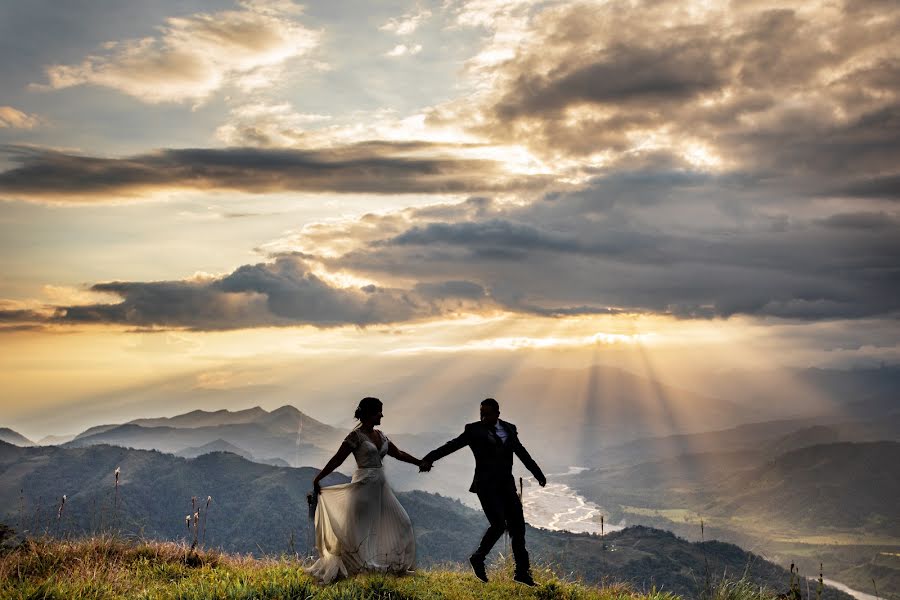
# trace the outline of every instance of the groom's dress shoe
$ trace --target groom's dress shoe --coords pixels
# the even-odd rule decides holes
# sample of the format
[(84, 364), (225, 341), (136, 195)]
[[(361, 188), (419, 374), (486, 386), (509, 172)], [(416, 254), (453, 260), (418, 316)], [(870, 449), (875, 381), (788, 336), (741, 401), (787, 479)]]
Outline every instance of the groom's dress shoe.
[(479, 560), (476, 556), (472, 556), (468, 559), (473, 569), (475, 576), (482, 581), (486, 583), (488, 582), (488, 578), (486, 572), (485, 563), (483, 559)]
[(514, 581), (528, 586), (533, 587), (537, 585), (529, 573), (523, 574), (516, 574), (514, 577)]

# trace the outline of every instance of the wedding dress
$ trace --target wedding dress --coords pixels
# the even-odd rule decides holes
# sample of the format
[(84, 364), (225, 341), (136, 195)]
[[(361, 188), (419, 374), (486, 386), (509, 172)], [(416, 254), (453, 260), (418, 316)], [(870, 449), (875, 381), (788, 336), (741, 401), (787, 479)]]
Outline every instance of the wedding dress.
[(388, 450), (389, 439), (381, 433), (381, 447), (376, 446), (368, 436), (358, 430), (353, 430), (345, 440), (353, 450), (357, 466), (350, 483), (322, 488), (315, 515), (316, 546), (320, 557), (307, 571), (323, 584), (364, 571), (402, 573), (415, 568), (415, 540), (411, 521), (391, 489), (385, 477), (382, 461)]

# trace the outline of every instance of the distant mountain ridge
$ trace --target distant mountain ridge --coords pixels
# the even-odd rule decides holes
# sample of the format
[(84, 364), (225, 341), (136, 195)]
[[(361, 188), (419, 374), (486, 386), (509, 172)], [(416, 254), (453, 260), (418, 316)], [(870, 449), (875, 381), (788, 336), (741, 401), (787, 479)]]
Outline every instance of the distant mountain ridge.
[[(293, 406), (287, 405), (271, 411), (258, 407), (237, 411), (207, 411), (197, 410), (171, 417), (138, 419), (121, 425), (106, 425), (90, 428), (65, 445), (69, 448), (105, 444), (137, 449), (156, 450), (180, 456), (195, 456), (199, 453), (218, 451), (231, 452), (257, 462), (279, 466), (323, 466), (337, 449), (349, 430), (331, 426), (309, 416)], [(471, 477), (471, 468), (465, 455), (461, 454), (442, 462), (442, 469), (448, 477), (423, 480), (416, 473), (388, 465), (388, 475), (398, 489), (421, 489), (468, 498), (468, 493), (453, 484), (458, 477)], [(449, 439), (446, 435), (430, 436), (390, 433), (391, 439), (401, 448), (420, 456)]]
[(151, 418), (143, 418), (132, 420), (127, 423), (148, 427), (155, 427), (164, 426), (186, 428), (247, 423), (256, 421), (270, 413), (257, 406), (246, 410), (231, 411), (224, 409), (213, 411), (195, 410), (171, 417)]
[(254, 460), (253, 455), (249, 452), (220, 438), (198, 447), (193, 447), (185, 448), (175, 453), (175, 456), (187, 458), (195, 458), (202, 455), (214, 452), (227, 452), (235, 454), (250, 461)]
[(0, 428), (0, 441), (5, 442), (19, 446), (31, 446), (36, 445), (31, 440), (11, 429), (3, 427), (4, 428)]
[(68, 442), (74, 439), (76, 435), (48, 435), (38, 440), (37, 445), (45, 446), (50, 445), (60, 445)]
[(829, 527), (866, 528), (900, 536), (900, 448), (900, 443), (883, 441), (868, 443), (838, 443), (817, 445), (796, 449), (781, 455), (752, 470), (725, 480), (722, 487), (726, 490), (709, 508), (711, 513), (770, 519), (776, 522), (791, 523), (811, 529), (825, 525)]
[(900, 442), (883, 441), (857, 443), (845, 442), (811, 445), (773, 456), (769, 448), (731, 452), (690, 454), (631, 465), (589, 470), (566, 477), (567, 482), (586, 496), (602, 504), (616, 516), (620, 516), (619, 507), (636, 507), (650, 509), (684, 509), (700, 514), (767, 522), (773, 528), (780, 524), (809, 532), (825, 527), (846, 529), (865, 528), (869, 533), (882, 532), (900, 537), (900, 505), (895, 501), (900, 495)]
[(120, 425), (106, 425), (88, 429), (65, 445), (70, 448), (98, 444), (109, 444), (144, 449), (153, 449), (175, 454), (219, 441), (235, 446), (251, 456), (263, 459), (278, 458), (298, 467), (301, 455), (305, 464), (322, 463), (329, 451), (333, 452), (346, 432), (322, 423), (291, 406), (285, 406), (270, 412), (258, 407), (234, 412), (226, 410), (210, 411), (197, 410), (172, 417), (139, 419)]
[(725, 429), (689, 434), (642, 438), (623, 444), (606, 446), (595, 452), (590, 462), (593, 467), (618, 466), (672, 458), (680, 455), (745, 451), (765, 451), (774, 456), (792, 449), (824, 443), (845, 442), (900, 441), (900, 415), (891, 415), (871, 420), (852, 420), (839, 416), (769, 421), (748, 423)]

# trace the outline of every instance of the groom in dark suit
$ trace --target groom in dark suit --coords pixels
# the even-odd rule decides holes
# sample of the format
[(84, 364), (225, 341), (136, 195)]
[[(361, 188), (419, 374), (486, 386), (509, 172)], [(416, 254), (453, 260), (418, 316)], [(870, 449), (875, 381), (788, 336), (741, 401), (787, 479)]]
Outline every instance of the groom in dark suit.
[(516, 568), (515, 581), (531, 586), (535, 585), (530, 572), (529, 558), (525, 545), (525, 524), (522, 507), (512, 472), (513, 454), (517, 455), (543, 488), (546, 484), (546, 478), (539, 467), (519, 441), (516, 428), (513, 424), (500, 420), (499, 405), (495, 399), (489, 397), (480, 403), (480, 421), (467, 424), (462, 434), (424, 456), (420, 470), (428, 471), (434, 462), (466, 446), (472, 450), (476, 463), (474, 479), (469, 491), (477, 494), (490, 525), (476, 551), (469, 559), (476, 576), (484, 582), (488, 582), (485, 566), (486, 556), (505, 530), (509, 532)]

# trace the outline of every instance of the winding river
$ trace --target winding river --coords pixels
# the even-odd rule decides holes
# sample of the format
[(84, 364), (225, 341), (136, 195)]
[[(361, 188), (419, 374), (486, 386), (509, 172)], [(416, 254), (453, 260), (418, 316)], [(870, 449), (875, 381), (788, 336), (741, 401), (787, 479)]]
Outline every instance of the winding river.
[(602, 507), (586, 499), (566, 484), (552, 482), (552, 478), (577, 473), (586, 469), (579, 467), (570, 467), (568, 473), (548, 474), (548, 484), (543, 488), (539, 487), (533, 477), (525, 478), (526, 486), (523, 491), (523, 509), (526, 521), (534, 526), (554, 530), (564, 530), (580, 533), (593, 533), (598, 534), (621, 530), (625, 526), (610, 524), (607, 520), (601, 528), (601, 516), (606, 514)]

